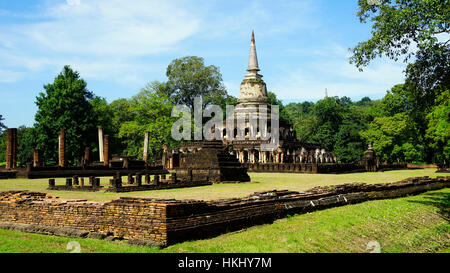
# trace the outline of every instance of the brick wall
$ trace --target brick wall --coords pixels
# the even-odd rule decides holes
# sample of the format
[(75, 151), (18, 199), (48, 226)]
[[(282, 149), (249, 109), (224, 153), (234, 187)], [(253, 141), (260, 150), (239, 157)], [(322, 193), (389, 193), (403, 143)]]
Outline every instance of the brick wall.
[(17, 192), (5, 192), (0, 194), (0, 223), (18, 223), (61, 227), (98, 232), (128, 239), (142, 239), (161, 245), (168, 245), (183, 241), (210, 237), (223, 233), (263, 223), (269, 223), (288, 214), (301, 213), (332, 207), (378, 199), (395, 198), (411, 194), (417, 194), (425, 191), (439, 189), (450, 186), (450, 177), (440, 177), (432, 179), (427, 177), (411, 178), (395, 183), (369, 185), (361, 183), (356, 183), (314, 188), (305, 192), (281, 191), (275, 191), (256, 193), (244, 198), (227, 199), (207, 202), (203, 201), (187, 200), (180, 201), (131, 198), (122, 198), (108, 202), (90, 202), (79, 200), (61, 200), (57, 198), (52, 198), (43, 193)]

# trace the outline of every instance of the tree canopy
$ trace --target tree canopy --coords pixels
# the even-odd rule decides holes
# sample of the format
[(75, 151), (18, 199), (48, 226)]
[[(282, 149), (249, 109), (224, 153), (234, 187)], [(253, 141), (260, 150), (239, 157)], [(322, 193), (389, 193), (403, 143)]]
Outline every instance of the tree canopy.
[(195, 56), (189, 56), (173, 60), (167, 67), (166, 75), (168, 79), (167, 83), (159, 89), (165, 91), (167, 95), (174, 104), (181, 104), (186, 105), (192, 109), (194, 108), (194, 97), (202, 97), (203, 103), (203, 107), (213, 102), (217, 103), (222, 97), (226, 97), (227, 93), (225, 87), (222, 82), (222, 76), (218, 67), (213, 65), (205, 66), (203, 58)]
[(420, 53), (431, 48), (437, 49), (446, 47), (449, 41), (439, 41), (438, 35), (444, 33), (448, 33), (450, 26), (450, 2), (447, 0), (383, 0), (375, 4), (370, 1), (364, 0), (359, 0), (357, 15), (361, 23), (366, 23), (369, 19), (372, 23), (372, 36), (369, 40), (358, 43), (357, 46), (352, 49), (353, 55), (350, 60), (359, 68), (366, 66), (374, 59), (383, 55), (395, 60), (397, 60), (401, 57), (406, 61), (416, 54), (412, 48), (412, 44), (416, 45)]
[[(378, 4), (373, 4), (369, 1), (358, 0), (359, 9), (357, 15), (362, 23), (372, 20), (372, 36), (369, 40), (361, 42), (352, 49), (353, 55), (349, 61), (361, 69), (377, 57), (386, 56), (394, 60), (401, 58), (408, 63), (405, 73), (406, 78), (404, 84), (393, 87), (382, 100), (383, 114), (387, 117), (378, 119), (371, 126), (381, 126), (381, 123), (389, 124), (398, 123), (400, 119), (393, 120), (394, 117), (400, 117), (401, 112), (407, 114), (409, 123), (407, 128), (409, 139), (402, 138), (402, 148), (413, 148), (410, 158), (416, 157), (428, 162), (432, 161), (441, 164), (448, 164), (450, 160), (445, 144), (449, 138), (448, 134), (442, 134), (440, 128), (446, 128), (448, 106), (445, 99), (450, 87), (450, 2), (446, 0), (383, 0)], [(367, 131), (363, 133), (366, 139), (374, 138), (379, 133), (372, 129), (371, 134)], [(396, 151), (400, 154), (402, 149), (397, 145)], [(421, 156), (412, 156), (420, 152)], [(393, 154), (384, 150), (392, 156)]]
[(66, 148), (68, 157), (70, 161), (79, 161), (84, 152), (84, 148), (91, 145), (95, 139), (97, 123), (91, 102), (94, 94), (86, 89), (87, 84), (84, 80), (80, 78), (79, 73), (71, 69), (70, 66), (64, 66), (63, 70), (55, 79), (53, 83), (44, 85), (45, 92), (41, 92), (36, 99), (36, 104), (38, 108), (35, 118), (35, 124), (37, 139), (37, 148), (41, 150), (45, 159), (50, 160), (57, 160), (57, 155), (58, 135), (61, 128), (65, 128)]

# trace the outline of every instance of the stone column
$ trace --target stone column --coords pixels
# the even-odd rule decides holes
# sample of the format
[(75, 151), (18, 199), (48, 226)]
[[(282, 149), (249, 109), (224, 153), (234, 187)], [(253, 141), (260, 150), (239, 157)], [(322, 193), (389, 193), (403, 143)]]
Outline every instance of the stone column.
[(77, 186), (79, 185), (79, 178), (76, 174), (74, 177), (73, 175), (73, 184)]
[(105, 135), (104, 137), (104, 141), (103, 158), (104, 166), (109, 166), (109, 135)]
[(103, 138), (103, 131), (102, 127), (98, 127), (98, 131), (99, 147), (99, 161), (102, 162), (104, 161), (104, 153), (103, 149), (104, 147)]
[(88, 165), (90, 162), (90, 148), (88, 147), (86, 147), (85, 150), (83, 162), (83, 165)]
[(49, 179), (49, 186), (50, 188), (55, 187), (55, 179)]
[(153, 183), (154, 185), (158, 185), (160, 181), (160, 179), (159, 175), (155, 175), (154, 178)]
[(136, 173), (136, 182), (137, 186), (141, 186), (142, 184), (142, 174), (140, 173)]
[(66, 187), (72, 187), (72, 178), (66, 178)]
[(59, 165), (60, 167), (64, 167), (66, 166), (65, 151), (65, 131), (63, 127), (60, 131), (59, 136)]
[(38, 149), (34, 149), (33, 163), (33, 167), (40, 167), (41, 165), (41, 161), (39, 151)]
[(6, 160), (6, 169), (11, 169), (16, 167), (16, 163), (17, 143), (17, 128), (9, 128), (7, 131), (7, 139)]
[(148, 147), (149, 137), (149, 133), (150, 132), (146, 131), (144, 136), (144, 140), (143, 155), (143, 161), (146, 162), (147, 162), (148, 158)]

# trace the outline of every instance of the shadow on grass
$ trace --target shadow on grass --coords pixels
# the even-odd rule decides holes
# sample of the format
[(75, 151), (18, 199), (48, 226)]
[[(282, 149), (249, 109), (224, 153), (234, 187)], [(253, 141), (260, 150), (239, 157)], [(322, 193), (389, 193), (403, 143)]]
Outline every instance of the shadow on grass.
[(418, 203), (427, 205), (431, 205), (439, 209), (438, 213), (442, 215), (444, 219), (450, 222), (450, 193), (436, 192), (430, 192), (432, 193), (427, 193), (423, 194), (426, 200), (422, 201), (414, 200), (410, 200), (407, 202)]

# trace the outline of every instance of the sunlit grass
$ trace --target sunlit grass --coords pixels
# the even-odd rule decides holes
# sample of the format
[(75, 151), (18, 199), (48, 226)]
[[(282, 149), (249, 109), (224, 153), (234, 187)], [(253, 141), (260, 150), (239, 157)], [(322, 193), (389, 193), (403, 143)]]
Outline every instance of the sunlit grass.
[[(421, 176), (428, 176), (433, 177), (437, 176), (436, 169), (418, 169), (414, 170), (404, 170), (370, 173), (359, 173), (335, 175), (336, 174), (302, 174), (280, 173), (250, 173), (251, 178), (251, 182), (238, 184), (216, 184), (209, 186), (163, 190), (122, 193), (54, 191), (47, 191), (48, 179), (20, 179), (0, 180), (0, 191), (19, 190), (26, 190), (42, 192), (47, 192), (52, 195), (72, 199), (86, 199), (96, 201), (108, 201), (122, 196), (155, 198), (211, 200), (224, 198), (241, 197), (247, 196), (255, 192), (275, 190), (285, 190), (304, 191), (316, 186), (320, 186), (355, 182), (374, 183), (396, 182), (408, 177)], [(102, 177), (101, 182), (102, 186), (108, 187), (110, 177)], [(65, 178), (57, 178), (56, 184), (63, 185), (65, 182)]]
[(450, 188), (424, 193), (419, 195), (389, 200), (379, 200), (333, 208), (301, 215), (297, 215), (278, 220), (271, 224), (256, 226), (237, 232), (225, 234), (214, 238), (181, 243), (163, 249), (125, 245), (102, 240), (71, 238), (22, 233), (14, 231), (0, 230), (0, 252), (70, 252), (66, 248), (68, 241), (79, 241), (82, 252), (162, 252), (233, 253), (262, 252), (266, 253), (331, 252), (347, 253), (352, 252), (367, 252), (371, 250), (367, 248), (369, 242), (375, 241), (380, 244), (381, 252), (419, 253), (426, 252), (449, 252), (450, 246)]

